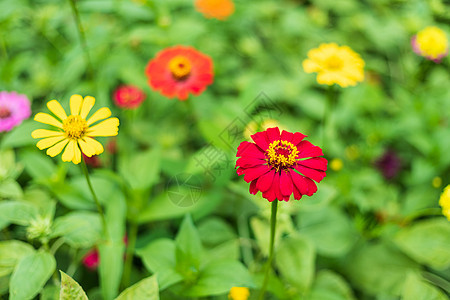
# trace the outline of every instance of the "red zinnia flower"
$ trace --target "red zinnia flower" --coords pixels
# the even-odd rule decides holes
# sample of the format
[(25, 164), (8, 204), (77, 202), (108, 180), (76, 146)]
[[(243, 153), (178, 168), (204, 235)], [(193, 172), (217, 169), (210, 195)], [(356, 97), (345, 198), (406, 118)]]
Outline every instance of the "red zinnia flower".
[(259, 132), (251, 136), (255, 143), (244, 141), (238, 146), (237, 157), (241, 157), (236, 162), (238, 176), (244, 174), (244, 180), (250, 183), (250, 193), (255, 195), (260, 190), (264, 198), (271, 202), (275, 199), (289, 201), (290, 196), (294, 193), (294, 197), (297, 201), (304, 195), (312, 196), (318, 189), (314, 181), (319, 182), (326, 176), (327, 164), (327, 160), (322, 157), (323, 153), (321, 148), (312, 144), (304, 139), (306, 135), (284, 131), (280, 134), (279, 127), (274, 127), (262, 132)]
[(132, 85), (124, 85), (116, 89), (113, 96), (116, 105), (122, 108), (134, 109), (139, 107), (141, 103), (145, 100), (146, 96), (144, 92), (140, 89)]
[(145, 71), (149, 81), (150, 86), (155, 90), (159, 90), (161, 94), (169, 98), (178, 97), (179, 100), (187, 100), (189, 93), (199, 96), (213, 81), (213, 64), (211, 58), (206, 55), (199, 52), (192, 47), (180, 46), (177, 46), (165, 49), (158, 53), (156, 57), (149, 62)]

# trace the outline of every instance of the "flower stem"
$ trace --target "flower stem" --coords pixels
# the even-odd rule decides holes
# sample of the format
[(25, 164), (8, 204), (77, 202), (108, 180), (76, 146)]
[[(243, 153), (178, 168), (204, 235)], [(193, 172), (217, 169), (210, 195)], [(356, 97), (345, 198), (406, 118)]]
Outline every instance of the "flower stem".
[(258, 299), (260, 300), (264, 299), (265, 292), (268, 284), (269, 276), (273, 257), (273, 253), (275, 236), (276, 224), (277, 208), (278, 200), (276, 199), (272, 202), (271, 211), (270, 232), (269, 254), (268, 260), (266, 263), (266, 267), (263, 284), (262, 285)]
[(127, 288), (129, 286), (133, 257), (136, 242), (138, 230), (138, 224), (135, 222), (131, 222), (128, 234), (129, 239), (128, 240), (128, 245), (126, 250), (125, 263), (122, 281), (122, 285), (123, 289)]
[(85, 161), (84, 157), (82, 157), (81, 164), (82, 169), (86, 179), (88, 185), (95, 202), (97, 207), (97, 209), (101, 217), (103, 228), (104, 238), (108, 238), (108, 232), (106, 220), (100, 203), (95, 193), (91, 183), (88, 170)]
[(74, 18), (77, 25), (78, 30), (80, 37), (81, 44), (83, 49), (87, 65), (87, 73), (92, 74), (93, 69), (88, 49), (85, 35), (84, 30), (82, 26), (80, 17), (79, 12), (76, 5), (75, 0), (69, 0), (70, 4), (71, 4), (72, 12)]
[(328, 87), (327, 94), (327, 100), (325, 104), (324, 113), (322, 123), (322, 148), (325, 148), (325, 141), (327, 137), (328, 129), (332, 128), (332, 124), (331, 120), (332, 112), (336, 96), (336, 92), (333, 84)]

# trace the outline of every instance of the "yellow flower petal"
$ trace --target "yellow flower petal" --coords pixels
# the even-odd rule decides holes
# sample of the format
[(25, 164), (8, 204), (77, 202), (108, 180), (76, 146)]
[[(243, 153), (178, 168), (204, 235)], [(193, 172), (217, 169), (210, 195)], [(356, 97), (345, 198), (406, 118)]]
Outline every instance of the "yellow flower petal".
[(103, 107), (96, 111), (87, 121), (87, 125), (89, 126), (94, 123), (100, 120), (105, 119), (111, 116), (111, 112), (109, 108), (105, 107)]
[(80, 95), (74, 94), (76, 95), (72, 95), (70, 99), (70, 103), (71, 115), (75, 115), (74, 116), (79, 114), (83, 100), (82, 96)]
[(57, 100), (52, 100), (47, 103), (47, 105), (48, 109), (55, 115), (60, 119), (63, 121), (64, 120), (67, 118), (66, 112)]
[(81, 110), (80, 114), (81, 118), (86, 119), (87, 116), (94, 105), (95, 103), (95, 98), (90, 96), (86, 96), (84, 99), (81, 109)]
[(37, 113), (35, 117), (34, 118), (35, 121), (46, 124), (61, 128), (61, 129), (63, 128), (62, 123), (52, 116), (48, 114), (44, 113)]
[(63, 136), (57, 136), (55, 137), (51, 137), (43, 139), (37, 142), (36, 146), (41, 150), (48, 148), (54, 145), (64, 139), (66, 138)]
[(58, 143), (52, 147), (48, 149), (47, 150), (46, 154), (52, 157), (53, 157), (59, 154), (63, 149), (69, 141), (69, 139), (64, 139), (64, 140)]
[(75, 143), (74, 148), (74, 155), (72, 161), (75, 164), (79, 164), (81, 161), (81, 152), (77, 143)]
[(88, 145), (94, 149), (96, 155), (103, 153), (104, 149), (101, 143), (100, 143), (94, 139), (93, 139), (89, 137), (85, 137), (84, 140)]
[(74, 140), (70, 140), (62, 156), (62, 160), (65, 162), (70, 162), (74, 159), (76, 142)]
[(90, 136), (113, 136), (117, 135), (118, 132), (119, 120), (118, 118), (110, 118), (92, 127), (87, 131), (87, 135)]
[(79, 147), (80, 145), (81, 150), (86, 156), (91, 157), (91, 156), (96, 154), (96, 151), (94, 147), (91, 147), (93, 146), (82, 139), (79, 139), (78, 141)]
[(55, 131), (43, 129), (36, 129), (38, 130), (34, 130), (31, 134), (32, 137), (36, 139), (37, 138), (43, 138), (55, 136), (60, 136), (64, 134), (63, 132), (59, 131)]

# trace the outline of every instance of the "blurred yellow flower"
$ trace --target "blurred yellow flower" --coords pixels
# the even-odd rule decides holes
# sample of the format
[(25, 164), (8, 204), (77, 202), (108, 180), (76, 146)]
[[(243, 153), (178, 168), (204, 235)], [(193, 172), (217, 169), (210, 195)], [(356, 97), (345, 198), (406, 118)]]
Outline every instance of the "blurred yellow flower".
[(268, 129), (268, 128), (279, 127), (280, 129), (281, 130), (286, 129), (282, 126), (280, 126), (279, 122), (273, 119), (267, 119), (258, 124), (257, 122), (253, 121), (247, 124), (243, 134), (246, 139), (249, 140), (251, 139), (251, 135), (255, 134), (257, 132), (264, 131)]
[(447, 55), (449, 50), (447, 37), (444, 31), (437, 27), (433, 26), (430, 26), (420, 31), (413, 37), (411, 42), (414, 52), (428, 59), (438, 62)]
[(442, 185), (442, 181), (441, 177), (437, 176), (435, 177), (434, 177), (432, 181), (432, 185), (434, 188), (438, 188)]
[(439, 204), (442, 208), (442, 212), (444, 216), (446, 216), (449, 221), (450, 221), (450, 185), (447, 185), (440, 197)]
[(250, 295), (249, 289), (245, 287), (232, 287), (230, 290), (228, 297), (231, 300), (247, 300)]
[(317, 72), (317, 81), (319, 84), (330, 85), (337, 84), (343, 87), (353, 86), (364, 80), (364, 60), (348, 46), (339, 46), (335, 43), (323, 43), (318, 48), (312, 49), (308, 52), (308, 58), (303, 61), (303, 68), (306, 73)]
[(330, 168), (334, 171), (340, 171), (343, 167), (343, 162), (342, 160), (338, 158), (335, 158), (331, 160), (330, 164)]
[[(54, 157), (63, 151), (62, 160), (68, 162), (72, 161), (75, 165), (81, 162), (81, 151), (88, 157), (102, 153), (104, 150), (103, 145), (91, 137), (102, 136), (114, 136), (118, 134), (119, 118), (108, 118), (112, 115), (110, 109), (105, 107), (98, 109), (89, 119), (85, 120), (95, 103), (95, 98), (87, 95), (84, 99), (79, 95), (72, 95), (70, 99), (70, 105), (71, 115), (67, 116), (65, 111), (61, 105), (57, 100), (52, 100), (47, 103), (47, 107), (57, 118), (45, 113), (37, 113), (34, 120), (39, 122), (57, 127), (57, 130), (37, 129), (31, 133), (33, 138), (44, 138), (37, 143), (37, 147), (41, 150), (48, 148), (46, 152), (49, 156)], [(104, 119), (107, 119), (97, 124), (94, 123)]]

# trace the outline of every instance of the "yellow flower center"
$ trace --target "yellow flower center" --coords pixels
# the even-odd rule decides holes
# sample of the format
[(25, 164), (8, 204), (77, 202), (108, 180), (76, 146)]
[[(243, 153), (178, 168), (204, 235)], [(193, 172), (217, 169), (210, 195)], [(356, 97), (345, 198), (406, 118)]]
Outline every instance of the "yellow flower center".
[(333, 56), (328, 57), (325, 62), (326, 68), (330, 70), (341, 70), (344, 64), (342, 59), (335, 55), (331, 55)]
[(173, 77), (177, 80), (182, 80), (186, 79), (189, 75), (191, 71), (191, 62), (184, 56), (177, 56), (173, 58), (172, 58), (169, 63), (169, 68), (172, 73)]
[(268, 164), (274, 168), (278, 171), (281, 169), (286, 169), (292, 166), (296, 161), (297, 156), (299, 153), (296, 146), (289, 142), (284, 140), (277, 140), (270, 144), (268, 149), (265, 154), (266, 154)]
[(77, 115), (75, 116), (72, 115), (63, 121), (63, 129), (69, 139), (75, 139), (75, 140), (79, 139), (84, 136), (88, 128), (87, 122), (84, 119)]
[(11, 116), (11, 111), (6, 107), (0, 106), (0, 119), (5, 119)]

